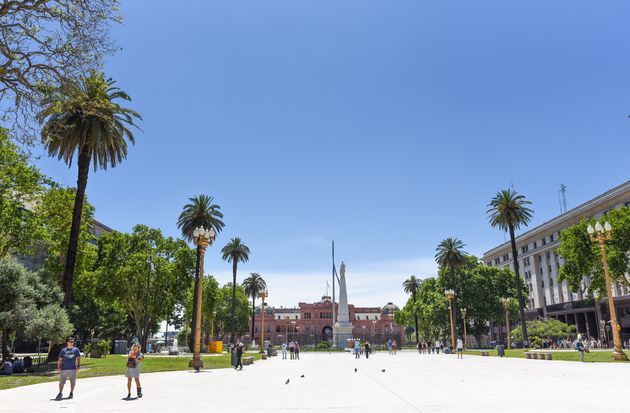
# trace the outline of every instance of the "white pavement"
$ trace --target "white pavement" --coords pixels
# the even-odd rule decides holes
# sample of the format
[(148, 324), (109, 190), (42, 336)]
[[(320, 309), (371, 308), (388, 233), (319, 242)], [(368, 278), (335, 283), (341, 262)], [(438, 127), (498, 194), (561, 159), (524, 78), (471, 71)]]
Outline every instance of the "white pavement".
[(78, 381), (74, 400), (52, 401), (57, 392), (57, 383), (47, 383), (0, 391), (0, 411), (5, 412), (195, 412), (199, 411), (242, 412), (482, 412), (502, 411), (537, 413), (630, 411), (627, 397), (630, 363), (583, 363), (470, 356), (458, 361), (454, 355), (419, 355), (415, 352), (407, 351), (394, 356), (379, 352), (369, 359), (355, 360), (353, 354), (301, 352), (301, 360), (282, 360), (277, 357), (248, 366), (241, 372), (230, 369), (213, 370), (194, 373), (189, 371), (143, 374), (142, 379), (144, 398), (130, 401), (121, 400), (126, 394), (126, 380), (121, 376), (83, 379)]

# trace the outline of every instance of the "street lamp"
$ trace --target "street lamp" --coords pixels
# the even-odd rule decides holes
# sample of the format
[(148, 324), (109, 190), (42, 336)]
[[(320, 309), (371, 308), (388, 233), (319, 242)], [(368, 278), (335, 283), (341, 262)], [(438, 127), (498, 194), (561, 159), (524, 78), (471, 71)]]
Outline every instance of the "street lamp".
[(265, 353), (264, 348), (264, 330), (265, 308), (265, 300), (268, 296), (268, 292), (267, 290), (263, 290), (259, 295), (262, 301), (261, 310), (261, 331), (261, 342), (260, 353), (263, 354)]
[[(147, 258), (147, 267), (148, 265), (147, 280), (146, 295), (144, 309), (144, 319), (143, 340), (142, 344), (146, 353), (148, 351), (147, 347), (148, 345), (148, 307), (150, 287), (150, 280), (151, 272), (154, 268), (154, 263), (153, 265), (151, 254)], [(168, 319), (167, 324), (168, 326)]]
[(201, 319), (202, 300), (204, 263), (204, 257), (207, 246), (212, 244), (216, 236), (215, 231), (211, 228), (207, 230), (203, 227), (197, 227), (193, 232), (193, 237), (197, 250), (197, 257), (195, 278), (197, 282), (197, 288), (196, 293), (197, 297), (196, 308), (195, 308), (193, 357), (189, 362), (189, 367), (193, 367), (197, 372), (203, 367), (203, 362), (200, 356)]
[(376, 320), (372, 320), (371, 323), (372, 321), (373, 329), (373, 334), (375, 338), (376, 336)]
[(597, 221), (594, 228), (589, 223), (587, 230), (591, 241), (598, 243), (600, 250), (601, 259), (604, 271), (610, 316), (610, 322), (613, 336), (614, 348), (612, 355), (613, 360), (628, 360), (627, 356), (622, 349), (622, 343), (620, 335), (620, 327), (618, 323), (612, 293), (611, 283), (607, 258), (606, 253), (606, 241), (612, 240), (612, 227), (609, 222), (605, 222), (603, 227), (599, 221)]
[(463, 318), (464, 332), (464, 349), (466, 349), (467, 345), (467, 334), (466, 317), (467, 309), (465, 308), (463, 308), (460, 310)]
[(455, 336), (453, 308), (453, 299), (454, 301), (456, 295), (454, 291), (455, 290), (449, 289), (444, 292), (447, 299), (449, 303), (450, 323), (451, 327), (451, 345), (452, 343), (451, 349), (455, 349)]
[(509, 309), (511, 302), (510, 298), (506, 297), (502, 297), (504, 298), (501, 298), (501, 302), (504, 308), (505, 312), (506, 336), (507, 334), (507, 348), (510, 349), (511, 347), (511, 340), (509, 326)]
[(292, 320), (290, 321), (292, 333), (294, 335), (293, 333), (295, 333), (295, 327), (296, 321), (294, 320)]

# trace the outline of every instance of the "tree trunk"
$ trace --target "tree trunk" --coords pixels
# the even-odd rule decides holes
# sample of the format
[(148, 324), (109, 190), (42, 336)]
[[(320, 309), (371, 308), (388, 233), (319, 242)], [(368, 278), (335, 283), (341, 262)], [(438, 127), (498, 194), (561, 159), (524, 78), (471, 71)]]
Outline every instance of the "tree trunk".
[(201, 254), (201, 250), (200, 246), (197, 246), (196, 257), (196, 262), (195, 279), (193, 297), (193, 307), (191, 323), (191, 329), (190, 340), (188, 343), (189, 348), (192, 349), (194, 348), (195, 332), (195, 323), (197, 311), (198, 293), (198, 285), (200, 274), (199, 274)]
[(232, 288), (231, 311), (231, 327), (230, 336), (231, 334), (230, 341), (231, 343), (235, 343), (236, 330), (235, 320), (236, 292), (236, 287), (237, 265), (237, 259), (233, 256), (233, 283)]
[(87, 184), (90, 163), (91, 159), (88, 147), (86, 146), (79, 152), (78, 159), (78, 173), (77, 186), (70, 233), (63, 279), (63, 285), (64, 297), (63, 306), (69, 310), (72, 304), (72, 288), (74, 275), (74, 271), (78, 247), (85, 192)]
[(255, 335), (254, 337), (255, 330), (254, 332), (255, 326), (255, 294), (253, 294), (252, 297), (252, 315), (251, 334), (251, 338), (253, 344)]
[(2, 336), (1, 342), (2, 360), (5, 360), (9, 355), (9, 353), (7, 347), (7, 338), (8, 334), (7, 330), (4, 330), (0, 332)]
[(455, 334), (456, 338), (458, 335), (458, 329), (457, 302), (457, 289), (456, 274), (455, 269), (453, 266), (451, 269), (451, 276), (452, 288), (455, 293), (455, 296), (452, 301), (453, 303), (453, 322)]
[(414, 304), (414, 315), (415, 327), (415, 331), (416, 345), (419, 341), (419, 337), (418, 326), (419, 326), (418, 321), (418, 317), (417, 312), (415, 307), (416, 301), (416, 294), (415, 289), (412, 293), (413, 300)]
[[(523, 295), (519, 268), (518, 257), (515, 239), (514, 229), (513, 225), (509, 225), (509, 230), (513, 259), (515, 275), (517, 294), (519, 306), (519, 313), (522, 332), (524, 342), (527, 343), (528, 341), (528, 337), (524, 310), (525, 304)], [(509, 336), (509, 331), (507, 333)]]

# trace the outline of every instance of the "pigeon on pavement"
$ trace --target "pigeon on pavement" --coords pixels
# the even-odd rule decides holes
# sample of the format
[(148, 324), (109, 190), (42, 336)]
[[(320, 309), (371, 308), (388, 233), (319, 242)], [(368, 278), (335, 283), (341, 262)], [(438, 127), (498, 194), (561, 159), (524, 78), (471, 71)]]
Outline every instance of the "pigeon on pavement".
[(387, 370), (383, 369), (380, 371), (384, 372)]
[(354, 372), (356, 373), (357, 372), (357, 368), (354, 368)]
[(290, 379), (287, 379), (285, 383), (286, 384), (288, 384), (290, 381)]
[(306, 376), (304, 375), (299, 376), (302, 378), (303, 378)]

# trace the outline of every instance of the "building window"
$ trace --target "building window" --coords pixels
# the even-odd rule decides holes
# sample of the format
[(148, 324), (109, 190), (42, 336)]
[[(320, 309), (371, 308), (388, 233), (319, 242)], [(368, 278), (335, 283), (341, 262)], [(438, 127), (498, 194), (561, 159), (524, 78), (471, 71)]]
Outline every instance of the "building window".
[(378, 315), (375, 315), (374, 318), (376, 320), (378, 320)]
[(306, 325), (305, 330), (308, 334), (310, 331), (310, 325)]
[(533, 244), (533, 248), (536, 249), (537, 247), (537, 242), (534, 242)]
[(553, 242), (554, 240), (554, 236), (552, 233), (550, 236), (550, 242)]
[(630, 201), (629, 201), (625, 203), (626, 208), (627, 207), (630, 207)]
[(298, 315), (295, 315), (295, 316), (296, 321), (299, 317)]
[(304, 313), (304, 319), (311, 319), (311, 314), (310, 312), (308, 313)]

